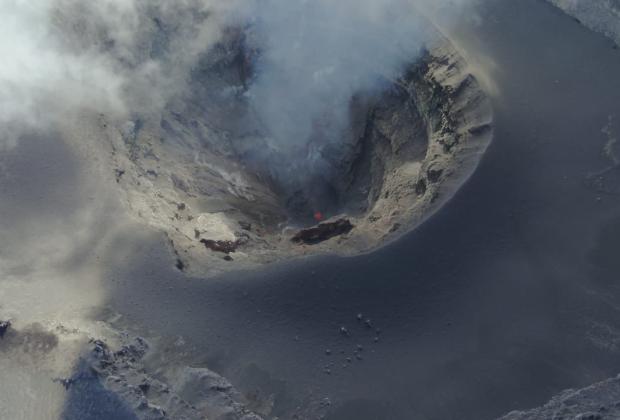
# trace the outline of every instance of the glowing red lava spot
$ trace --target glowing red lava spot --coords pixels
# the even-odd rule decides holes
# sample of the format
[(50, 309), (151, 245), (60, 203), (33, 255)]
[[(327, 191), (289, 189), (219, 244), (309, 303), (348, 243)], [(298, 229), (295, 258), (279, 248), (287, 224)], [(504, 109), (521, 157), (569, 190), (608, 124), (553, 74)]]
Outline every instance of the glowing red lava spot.
[(320, 211), (316, 211), (314, 214), (314, 219), (318, 222), (322, 221), (324, 219), (324, 215)]

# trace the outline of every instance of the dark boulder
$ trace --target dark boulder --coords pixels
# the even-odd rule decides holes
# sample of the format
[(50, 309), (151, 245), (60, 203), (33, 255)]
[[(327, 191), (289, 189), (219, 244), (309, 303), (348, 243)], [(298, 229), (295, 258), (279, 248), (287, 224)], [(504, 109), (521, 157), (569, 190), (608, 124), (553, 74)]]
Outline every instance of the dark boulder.
[(227, 254), (235, 252), (239, 244), (238, 241), (230, 241), (214, 240), (202, 239), (200, 242), (204, 244), (206, 248), (213, 250), (213, 251), (225, 253)]
[(349, 233), (354, 227), (348, 219), (343, 218), (334, 221), (321, 223), (319, 225), (309, 228), (300, 230), (291, 240), (296, 243), (312, 245), (317, 244), (337, 236)]

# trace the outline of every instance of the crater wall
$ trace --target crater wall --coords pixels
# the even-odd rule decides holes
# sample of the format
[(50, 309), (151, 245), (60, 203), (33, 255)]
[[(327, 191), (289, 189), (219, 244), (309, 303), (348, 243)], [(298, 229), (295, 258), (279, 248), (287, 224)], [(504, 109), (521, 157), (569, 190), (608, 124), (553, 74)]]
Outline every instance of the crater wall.
[[(381, 90), (360, 93), (351, 99), (349, 110), (350, 123), (338, 143), (325, 143), (319, 126), (316, 134), (300, 153), (308, 159), (295, 163), (295, 171), (310, 171), (314, 176), (291, 182), (272, 173), (270, 161), (283, 158), (270, 146), (268, 133), (245, 97), (246, 87), (252, 76), (252, 55), (257, 53), (246, 46), (242, 32), (229, 31), (226, 40), (202, 59), (192, 76), (192, 93), (188, 99), (171, 102), (160, 115), (136, 115), (131, 121), (114, 121), (103, 115), (91, 118), (89, 129), (102, 132), (109, 145), (110, 171), (127, 207), (136, 218), (166, 234), (181, 270), (202, 275), (243, 268), (294, 257), (324, 253), (352, 255), (373, 250), (416, 227), (447, 201), (474, 170), (492, 137), (492, 110), (488, 99), (456, 50), (444, 38), (433, 44), (396, 80), (384, 77)], [(310, 243), (292, 240), (308, 228), (318, 229), (319, 235)], [(324, 171), (317, 171), (315, 165), (317, 153)], [(348, 226), (341, 231), (333, 226)]]

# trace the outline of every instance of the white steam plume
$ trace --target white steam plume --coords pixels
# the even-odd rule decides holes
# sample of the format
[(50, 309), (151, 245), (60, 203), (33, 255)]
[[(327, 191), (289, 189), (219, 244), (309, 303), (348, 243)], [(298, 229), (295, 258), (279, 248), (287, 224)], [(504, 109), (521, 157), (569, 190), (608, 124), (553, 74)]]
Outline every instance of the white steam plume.
[[(227, 16), (233, 17), (240, 8), (237, 0), (218, 1), (190, 0), (170, 2), (163, 0), (101, 0), (90, 2), (79, 0), (3, 0), (0, 4), (0, 55), (4, 58), (0, 70), (0, 150), (15, 144), (18, 137), (24, 130), (49, 128), (67, 116), (85, 110), (117, 114), (154, 111), (162, 108), (170, 97), (184, 90), (188, 72), (200, 55), (218, 40)], [(163, 38), (157, 24), (165, 25), (170, 29)]]
[(163, 0), (3, 0), (0, 4), (0, 53), (3, 58), (0, 75), (0, 148), (13, 144), (23, 129), (48, 127), (68, 116), (84, 110), (119, 114), (157, 112), (173, 97), (183, 95), (189, 84), (190, 73), (202, 55), (220, 40), (223, 29), (230, 25), (250, 24), (250, 39), (262, 51), (247, 95), (269, 133), (272, 150), (291, 159), (312, 159), (312, 151), (305, 150), (310, 138), (317, 135), (317, 126), (324, 143), (337, 143), (348, 122), (349, 102), (355, 93), (376, 89), (386, 79), (395, 78), (413, 61), (429, 36), (417, 8), (453, 10), (475, 0)]
[(120, 79), (108, 70), (101, 57), (89, 54), (75, 55), (67, 53), (60, 53), (58, 47), (51, 38), (51, 29), (49, 24), (51, 2), (37, 1), (6, 0), (0, 3), (0, 56), (4, 57), (0, 70), (0, 121), (4, 143), (0, 141), (0, 148), (14, 143), (21, 127), (46, 124), (59, 112), (88, 104), (98, 108), (106, 106), (120, 107), (114, 93), (121, 83)]

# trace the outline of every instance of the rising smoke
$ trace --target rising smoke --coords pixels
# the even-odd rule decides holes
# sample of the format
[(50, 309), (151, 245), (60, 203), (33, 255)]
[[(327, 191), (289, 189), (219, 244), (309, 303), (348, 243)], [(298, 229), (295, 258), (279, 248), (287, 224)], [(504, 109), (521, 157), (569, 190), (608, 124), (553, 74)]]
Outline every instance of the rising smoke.
[[(190, 73), (201, 57), (219, 41), (225, 28), (232, 25), (245, 25), (261, 53), (255, 64), (255, 74), (245, 95), (267, 129), (271, 153), (280, 155), (285, 167), (300, 170), (294, 163), (300, 161), (322, 161), (322, 150), (309, 148), (310, 139), (317, 136), (318, 126), (323, 144), (337, 144), (348, 124), (350, 100), (356, 93), (377, 90), (388, 80), (395, 79), (418, 54), (431, 35), (420, 16), (420, 10), (449, 6), (451, 10), (468, 2), (464, 0), (317, 0), (104, 0), (89, 2), (81, 0), (5, 0), (0, 3), (0, 53), (4, 59), (0, 71), (0, 124), (3, 128), (0, 138), (0, 148), (13, 145), (23, 130), (49, 128), (70, 115), (90, 111), (122, 116), (131, 113), (155, 113), (163, 109), (171, 98), (182, 97), (188, 87)], [(282, 169), (279, 176), (284, 176), (287, 171)]]
[(408, 0), (338, 0), (291, 1), (277, 0), (264, 0), (256, 13), (255, 30), (262, 53), (256, 65), (257, 74), (248, 92), (250, 100), (264, 124), (268, 127), (272, 154), (286, 157), (286, 166), (269, 165), (275, 178), (289, 182), (288, 189), (302, 188), (304, 183), (315, 183), (332, 178), (332, 168), (325, 155), (343, 140), (349, 124), (350, 103), (354, 95), (376, 89), (397, 77), (419, 54), (428, 34), (413, 3)]
[[(134, 112), (157, 111), (175, 93), (184, 89), (188, 72), (200, 53), (208, 49), (217, 41), (227, 14), (240, 9), (235, 0), (217, 2), (194, 0), (169, 2), (162, 0), (105, 0), (94, 2), (86, 2), (79, 0), (7, 0), (0, 3), (0, 53), (4, 59), (0, 70), (0, 124), (3, 128), (0, 140), (0, 147), (14, 145), (21, 132), (33, 129), (47, 129), (67, 117), (83, 111), (91, 111), (119, 115)], [(171, 29), (163, 39), (157, 27), (164, 21)]]

